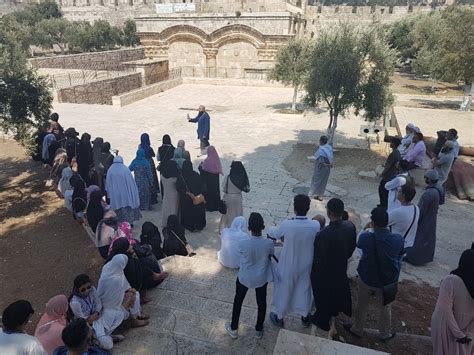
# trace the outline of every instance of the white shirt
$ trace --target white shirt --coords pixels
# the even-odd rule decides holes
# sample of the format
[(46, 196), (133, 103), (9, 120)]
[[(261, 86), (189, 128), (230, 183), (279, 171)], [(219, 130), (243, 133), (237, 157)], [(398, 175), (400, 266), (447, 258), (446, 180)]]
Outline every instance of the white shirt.
[(69, 305), (73, 313), (76, 318), (82, 318), (87, 320), (88, 317), (94, 312), (100, 312), (102, 309), (102, 305), (96, 289), (95, 287), (92, 287), (89, 295), (93, 300), (95, 305), (95, 309), (91, 310), (93, 312), (88, 314), (84, 312), (81, 306), (81, 302), (78, 296), (74, 295), (71, 300)]
[(8, 334), (3, 332), (3, 330), (0, 330), (0, 354), (5, 355), (45, 355), (47, 354), (40, 343), (35, 337), (22, 333), (14, 333)]
[[(418, 206), (414, 205), (409, 205), (407, 206), (401, 206), (389, 212), (389, 220), (388, 227), (390, 227), (392, 233), (400, 234), (403, 238), (412, 223), (411, 228), (405, 239), (404, 247), (407, 248), (413, 246), (417, 230), (420, 213)], [(412, 225), (414, 213), (416, 210), (416, 216)]]
[(274, 252), (274, 245), (272, 241), (263, 237), (250, 236), (248, 239), (240, 241), (238, 246), (240, 255), (240, 267), (238, 275), (239, 281), (241, 284), (249, 288), (257, 288), (262, 286), (268, 282), (273, 281), (270, 267), (270, 257)]
[(406, 172), (396, 176), (396, 177), (386, 183), (384, 187), (388, 191), (389, 191), (388, 199), (387, 212), (389, 212), (401, 206), (401, 204), (397, 197), (397, 193), (399, 188), (406, 184), (407, 179), (408, 175), (408, 172)]

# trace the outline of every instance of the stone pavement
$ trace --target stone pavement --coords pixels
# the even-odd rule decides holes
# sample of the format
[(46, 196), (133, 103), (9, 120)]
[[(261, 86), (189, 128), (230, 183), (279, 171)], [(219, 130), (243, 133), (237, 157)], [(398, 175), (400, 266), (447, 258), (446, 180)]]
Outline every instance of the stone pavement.
[[(181, 354), (202, 353), (233, 354), (245, 355), (250, 354), (302, 354), (317, 353), (330, 355), (335, 354), (372, 354), (381, 353), (371, 350), (311, 336), (312, 328), (304, 328), (301, 324), (299, 317), (292, 316), (285, 318), (285, 330), (281, 330), (268, 322), (268, 308), (264, 337), (259, 340), (254, 337), (257, 308), (254, 291), (250, 289), (243, 304), (239, 327), (239, 339), (231, 339), (224, 330), (224, 324), (230, 320), (232, 312), (232, 305), (235, 289), (236, 270), (224, 268), (216, 261), (199, 256), (191, 257), (174, 256), (162, 260), (162, 266), (170, 275), (157, 289), (151, 290), (146, 294), (154, 300), (143, 307), (143, 311), (151, 316), (149, 326), (125, 332), (126, 340), (114, 346), (114, 354)], [(269, 305), (271, 300), (272, 287), (270, 283), (267, 299)], [(299, 347), (304, 343), (304, 349)]]
[[(152, 145), (157, 151), (163, 134), (170, 134), (174, 144), (180, 139), (184, 139), (191, 154), (195, 169), (200, 162), (196, 126), (186, 121), (186, 114), (193, 116), (200, 104), (206, 105), (211, 117), (211, 144), (215, 145), (221, 157), (225, 173), (229, 171), (231, 161), (235, 159), (242, 160), (248, 172), (252, 190), (244, 196), (244, 213), (247, 217), (252, 210), (263, 214), (267, 228), (279, 223), (292, 214), (292, 199), (296, 191), (307, 191), (312, 170), (308, 170), (304, 181), (298, 181), (283, 167), (282, 162), (292, 151), (296, 143), (316, 143), (328, 124), (327, 112), (320, 110), (309, 110), (301, 115), (288, 115), (275, 113), (277, 109), (289, 106), (293, 91), (288, 88), (249, 87), (185, 84), (122, 108), (98, 105), (56, 104), (54, 108), (60, 115), (60, 122), (66, 128), (73, 125), (79, 132), (89, 132), (93, 137), (100, 136), (113, 145), (128, 165), (134, 157), (141, 133), (146, 132), (150, 134)], [(472, 203), (448, 197), (446, 204), (440, 210), (438, 220), (438, 243), (435, 262), (420, 268), (404, 265), (401, 277), (425, 282), (437, 287), (443, 277), (455, 268), (462, 250), (470, 247), (473, 221), (468, 220), (458, 223), (460, 216), (472, 215), (474, 209)], [(327, 196), (341, 196), (348, 207), (360, 215), (362, 224), (368, 221), (371, 209), (378, 204), (378, 180), (361, 178), (348, 166), (338, 166), (336, 162), (327, 187)], [(220, 246), (218, 232), (219, 212), (207, 213), (207, 227), (200, 233), (188, 233), (187, 237), (199, 255), (214, 259)], [(365, 122), (360, 118), (340, 118), (336, 138), (336, 146), (366, 149), (366, 140), (359, 136), (359, 127)], [(142, 222), (151, 221), (161, 227), (160, 204), (153, 211), (143, 212), (144, 218), (134, 227), (134, 234), (138, 237)], [(310, 214), (324, 213), (324, 202), (313, 201)], [(432, 110), (416, 120), (422, 124), (423, 120), (439, 114), (439, 110)], [(357, 255), (348, 269), (351, 275), (356, 275)], [(444, 127), (445, 123), (437, 122), (430, 124)], [(422, 193), (419, 189), (416, 199)], [(405, 108), (395, 110), (411, 110)]]

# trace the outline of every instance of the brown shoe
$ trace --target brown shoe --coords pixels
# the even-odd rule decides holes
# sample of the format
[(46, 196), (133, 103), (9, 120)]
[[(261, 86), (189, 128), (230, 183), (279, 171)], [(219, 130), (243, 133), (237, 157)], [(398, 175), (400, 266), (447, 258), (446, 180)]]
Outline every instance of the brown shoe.
[(147, 320), (141, 320), (137, 318), (132, 318), (131, 327), (134, 328), (147, 326), (149, 323), (149, 321)]

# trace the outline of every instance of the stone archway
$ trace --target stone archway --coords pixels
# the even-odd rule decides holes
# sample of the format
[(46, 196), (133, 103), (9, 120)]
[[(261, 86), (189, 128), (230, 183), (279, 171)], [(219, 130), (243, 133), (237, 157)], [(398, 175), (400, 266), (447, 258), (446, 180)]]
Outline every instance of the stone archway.
[(168, 57), (170, 68), (181, 67), (183, 76), (205, 76), (206, 58), (201, 44), (190, 41), (181, 40), (179, 41), (175, 41), (170, 44), (168, 48)]
[(217, 77), (222, 77), (239, 78), (244, 77), (244, 72), (245, 68), (252, 68), (257, 67), (259, 62), (258, 57), (258, 51), (256, 47), (249, 43), (244, 41), (229, 41), (218, 48), (216, 62)]

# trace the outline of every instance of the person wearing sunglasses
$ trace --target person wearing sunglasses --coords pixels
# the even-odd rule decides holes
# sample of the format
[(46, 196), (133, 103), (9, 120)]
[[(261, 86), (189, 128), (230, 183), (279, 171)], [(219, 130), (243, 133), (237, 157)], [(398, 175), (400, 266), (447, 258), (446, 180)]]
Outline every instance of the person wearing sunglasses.
[(88, 275), (84, 274), (80, 274), (74, 278), (74, 284), (72, 293), (69, 299), (70, 310), (71, 310), (74, 316), (70, 318), (83, 318), (90, 324), (91, 324), (100, 317), (100, 312), (102, 309), (102, 305), (96, 289), (92, 284)]

